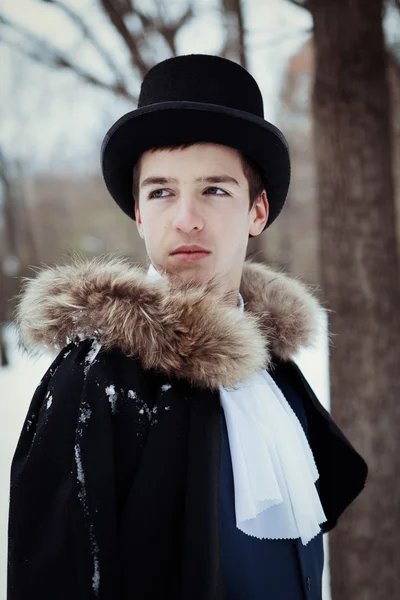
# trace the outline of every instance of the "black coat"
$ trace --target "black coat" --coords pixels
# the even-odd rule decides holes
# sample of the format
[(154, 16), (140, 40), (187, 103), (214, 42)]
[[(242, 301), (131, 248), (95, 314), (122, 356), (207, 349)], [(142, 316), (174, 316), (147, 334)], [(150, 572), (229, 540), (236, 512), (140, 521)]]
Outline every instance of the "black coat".
[[(221, 453), (221, 410), (218, 385), (229, 386), (241, 380), (272, 360), (284, 361), (288, 377), (301, 393), (307, 417), (310, 443), (320, 475), (319, 492), (327, 520), (322, 529), (328, 532), (365, 485), (367, 465), (320, 404), (294, 362), (287, 356), (300, 341), (308, 341), (314, 324), (310, 316), (316, 305), (301, 284), (259, 265), (246, 264), (241, 292), (251, 313), (243, 320), (236, 310), (215, 303), (210, 294), (181, 288), (165, 293), (164, 282), (150, 284), (138, 270), (116, 261), (105, 264), (78, 265), (57, 270), (43, 273), (29, 285), (21, 300), (18, 318), (23, 342), (27, 347), (74, 338), (61, 351), (35, 391), (12, 462), (9, 525), (8, 600), (38, 599), (43, 600), (161, 598), (189, 600), (219, 600), (224, 598), (219, 537), (219, 469)], [(246, 339), (252, 332), (252, 346), (262, 355), (252, 359)], [(258, 300), (261, 296), (265, 313), (261, 321)], [(269, 344), (265, 344), (268, 319)], [(259, 287), (268, 282), (268, 293)]]

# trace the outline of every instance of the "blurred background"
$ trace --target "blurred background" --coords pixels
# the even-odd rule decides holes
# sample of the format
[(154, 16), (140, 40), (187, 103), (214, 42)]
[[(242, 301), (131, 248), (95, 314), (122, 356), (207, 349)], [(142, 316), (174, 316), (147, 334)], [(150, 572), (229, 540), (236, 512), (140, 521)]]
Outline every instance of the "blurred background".
[(330, 347), (325, 333), (318, 347), (296, 357), (322, 402), (371, 467), (367, 488), (346, 512), (336, 529), (325, 539), (324, 600), (374, 600), (400, 597), (400, 552), (397, 545), (400, 526), (400, 300), (398, 244), (400, 227), (400, 0), (0, 0), (1, 103), (0, 140), (0, 596), (5, 591), (9, 467), (32, 394), (54, 356), (48, 353), (31, 360), (17, 348), (17, 336), (11, 320), (22, 277), (34, 277), (34, 268), (63, 261), (76, 252), (89, 257), (106, 253), (126, 254), (141, 263), (147, 256), (134, 222), (124, 215), (109, 195), (101, 178), (99, 152), (104, 134), (119, 116), (135, 108), (142, 78), (154, 64), (170, 56), (191, 53), (208, 53), (227, 57), (245, 66), (255, 77), (263, 93), (265, 118), (282, 128), (291, 146), (292, 180), (288, 200), (278, 220), (263, 235), (249, 241), (248, 255), (310, 283), (329, 314)]

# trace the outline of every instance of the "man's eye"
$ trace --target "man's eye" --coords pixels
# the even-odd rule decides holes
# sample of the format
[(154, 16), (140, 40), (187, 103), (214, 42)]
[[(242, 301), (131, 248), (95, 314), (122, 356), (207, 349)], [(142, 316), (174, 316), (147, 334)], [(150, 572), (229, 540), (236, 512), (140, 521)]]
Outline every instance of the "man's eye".
[(226, 195), (226, 192), (220, 188), (216, 187), (210, 187), (206, 189), (207, 193), (209, 190), (218, 190), (223, 193), (221, 194), (212, 194), (215, 195)]
[(167, 192), (167, 190), (165, 189), (158, 189), (153, 191), (149, 194), (149, 198), (154, 197), (162, 197), (162, 196), (158, 194), (161, 192)]

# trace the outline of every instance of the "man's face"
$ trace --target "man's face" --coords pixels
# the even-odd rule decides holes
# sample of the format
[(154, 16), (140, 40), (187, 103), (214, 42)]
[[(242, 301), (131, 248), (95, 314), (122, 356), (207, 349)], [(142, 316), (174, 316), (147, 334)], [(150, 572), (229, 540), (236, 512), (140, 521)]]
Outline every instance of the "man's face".
[[(141, 158), (139, 189), (139, 208), (135, 206), (136, 222), (140, 236), (144, 239), (148, 256), (158, 271), (165, 270), (169, 278), (175, 276), (182, 281), (189, 281), (194, 285), (204, 283), (216, 277), (221, 290), (235, 292), (239, 289), (249, 234), (258, 235), (263, 229), (268, 217), (268, 202), (264, 191), (255, 205), (249, 213), (249, 192), (248, 183), (243, 171), (239, 152), (229, 147), (210, 143), (204, 143), (181, 150), (160, 149), (153, 152), (145, 152)], [(188, 260), (188, 255), (175, 255), (171, 254), (178, 246), (198, 244), (210, 252), (195, 260)]]

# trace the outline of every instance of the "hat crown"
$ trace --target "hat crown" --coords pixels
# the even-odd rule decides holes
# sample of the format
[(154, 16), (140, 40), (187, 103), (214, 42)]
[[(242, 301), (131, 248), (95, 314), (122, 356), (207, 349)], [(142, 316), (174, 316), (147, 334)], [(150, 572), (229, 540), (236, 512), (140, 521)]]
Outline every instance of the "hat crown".
[(218, 56), (199, 54), (193, 54), (169, 58), (157, 64), (149, 70), (142, 83), (138, 103), (138, 108), (158, 103), (172, 101), (187, 101), (219, 105), (248, 112), (262, 118), (264, 117), (262, 96), (257, 83), (250, 73), (240, 65), (230, 60)]

